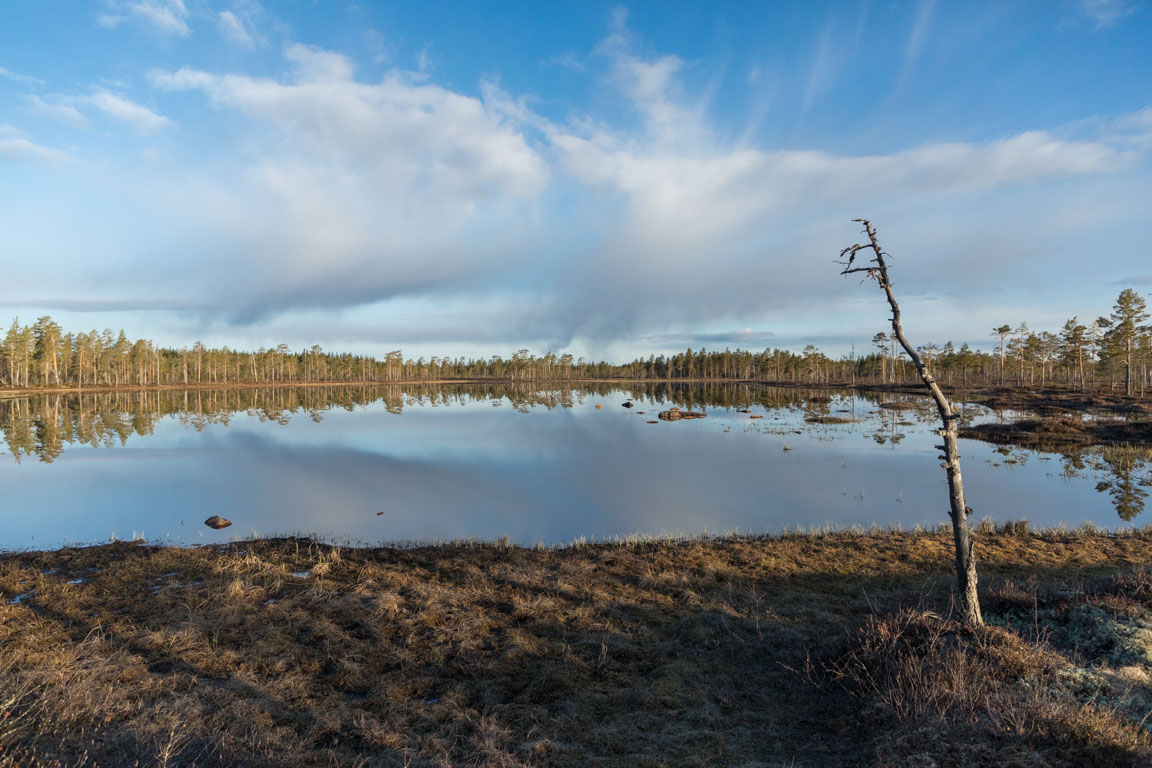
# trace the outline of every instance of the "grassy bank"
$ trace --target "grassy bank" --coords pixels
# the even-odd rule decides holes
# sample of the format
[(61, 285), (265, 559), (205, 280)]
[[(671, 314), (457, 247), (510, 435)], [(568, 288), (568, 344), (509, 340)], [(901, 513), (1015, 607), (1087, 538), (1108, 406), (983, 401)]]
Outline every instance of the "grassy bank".
[(949, 620), (950, 539), (942, 533), (856, 533), (586, 545), (545, 550), (477, 544), (410, 548), (337, 548), (295, 538), (186, 549), (122, 544), (0, 556), (0, 765), (351, 765), (733, 765), (796, 766), (1149, 765), (1152, 755), (1146, 720), (1152, 704), (1152, 574), (1152, 530), (1113, 535), (1092, 531), (1027, 533), (1017, 528), (978, 536), (988, 629), (970, 633)]

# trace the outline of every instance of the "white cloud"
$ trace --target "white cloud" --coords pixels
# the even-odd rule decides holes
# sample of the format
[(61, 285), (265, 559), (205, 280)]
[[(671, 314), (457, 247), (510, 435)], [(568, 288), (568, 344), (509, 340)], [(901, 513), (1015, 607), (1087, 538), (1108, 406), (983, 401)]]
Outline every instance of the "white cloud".
[(64, 151), (36, 144), (24, 138), (12, 135), (18, 132), (8, 126), (0, 125), (0, 161), (18, 162), (23, 161), (35, 161), (59, 164), (67, 162), (73, 159), (71, 155)]
[(147, 133), (171, 124), (171, 120), (125, 97), (100, 88), (89, 96), (73, 96), (61, 94), (52, 94), (45, 97), (30, 95), (25, 97), (32, 113), (77, 127), (87, 127), (89, 120), (78, 107), (95, 109), (141, 133)]
[[(509, 95), (493, 83), (481, 83), (479, 98), (436, 84), (432, 76), (395, 69), (370, 82), (359, 80), (349, 58), (304, 44), (284, 47), (284, 72), (272, 78), (188, 68), (151, 74), (165, 104), (182, 99), (209, 104), (226, 118), (200, 168), (177, 174), (168, 154), (160, 168), (135, 167), (126, 194), (136, 194), (156, 239), (137, 248), (141, 278), (155, 280), (154, 298), (178, 284), (183, 295), (212, 297), (200, 304), (236, 321), (269, 323), (273, 314), (389, 305), (399, 313), (381, 334), (452, 339), (540, 339), (679, 338), (745, 343), (731, 328), (773, 328), (810, 322), (815, 332), (851, 334), (851, 321), (882, 324), (882, 310), (846, 301), (855, 286), (837, 278), (830, 259), (857, 235), (852, 217), (872, 215), (894, 253), (917, 255), (899, 263), (901, 294), (910, 300), (929, 291), (976, 294), (1037, 279), (1072, 261), (1053, 254), (1081, 233), (1106, 231), (1109, 221), (1087, 220), (1084, 212), (1129, 220), (1147, 188), (1132, 178), (1152, 129), (1152, 112), (969, 143), (932, 142), (878, 155), (770, 148), (730, 137), (683, 81), (695, 65), (673, 56), (644, 53), (620, 20), (587, 61), (641, 118), (624, 127), (581, 115), (553, 121), (534, 109), (532, 96)], [(135, 106), (139, 127), (157, 128), (165, 118), (110, 92), (103, 97)], [(87, 110), (97, 108), (94, 96), (59, 102)], [(450, 304), (458, 309), (451, 323), (440, 316)], [(165, 252), (163, 264), (145, 255)]]
[(596, 52), (608, 58), (610, 65), (610, 82), (623, 93), (632, 107), (643, 119), (646, 133), (651, 140), (668, 143), (700, 140), (699, 134), (703, 129), (702, 121), (705, 104), (700, 104), (694, 109), (688, 108), (678, 76), (684, 67), (684, 61), (675, 55), (644, 57), (635, 53), (633, 36), (625, 25), (626, 13), (619, 9), (613, 16), (610, 34), (597, 46)]
[(213, 229), (229, 233), (218, 249), (241, 253), (252, 273), (243, 297), (235, 297), (239, 315), (246, 318), (289, 305), (333, 306), (359, 303), (483, 279), (523, 257), (534, 228), (533, 206), (549, 180), (549, 167), (512, 118), (486, 101), (422, 82), (409, 73), (392, 70), (376, 83), (359, 82), (347, 57), (312, 47), (292, 44), (283, 51), (290, 70), (282, 80), (188, 69), (151, 74), (152, 84), (167, 91), (200, 91), (218, 108), (246, 116), (261, 148), (241, 162), (244, 172), (221, 189), (205, 178), (193, 201), (172, 203), (192, 207), (214, 220)]
[(20, 84), (34, 86), (43, 85), (44, 81), (38, 78), (27, 75), (17, 73), (0, 66), (0, 77), (7, 79)]
[(288, 143), (285, 149), (330, 167), (366, 169), (369, 182), (433, 198), (471, 202), (508, 195), (530, 199), (548, 179), (547, 166), (520, 131), (482, 101), (437, 86), (418, 83), (404, 72), (392, 70), (378, 84), (356, 82), (351, 63), (343, 56), (307, 46), (292, 45), (285, 48), (285, 58), (295, 66), (287, 82), (236, 75), (216, 75), (194, 69), (153, 73), (152, 83), (167, 90), (200, 90), (221, 107), (235, 108), (280, 133)]
[(935, 0), (919, 0), (916, 14), (912, 28), (910, 32), (905, 52), (906, 65), (911, 66), (918, 59), (926, 39), (935, 3)]
[(88, 126), (88, 121), (80, 111), (70, 104), (66, 103), (58, 97), (54, 100), (47, 100), (35, 95), (26, 96), (32, 113), (41, 116), (77, 127), (84, 127)]
[(81, 101), (140, 132), (145, 133), (161, 128), (172, 123), (168, 118), (158, 114), (143, 106), (121, 96), (101, 90)]
[(826, 26), (822, 33), (815, 50), (813, 61), (810, 67), (802, 101), (802, 110), (806, 111), (822, 96), (827, 92), (832, 85), (837, 68), (834, 52), (836, 45), (832, 29)]
[[(827, 242), (826, 224), (880, 211), (937, 210), (952, 207), (970, 217), (982, 201), (1013, 194), (1015, 187), (1043, 188), (1048, 180), (1109, 174), (1133, 167), (1138, 161), (1130, 128), (1123, 142), (1097, 131), (1090, 138), (1074, 139), (1035, 130), (993, 141), (974, 143), (932, 143), (888, 154), (854, 156), (807, 150), (774, 151), (720, 139), (697, 105), (683, 98), (676, 62), (660, 56), (644, 58), (620, 43), (606, 49), (614, 56), (613, 71), (637, 73), (634, 78), (614, 78), (625, 94), (660, 117), (634, 133), (577, 121), (567, 124), (547, 124), (544, 129), (559, 165), (581, 184), (597, 189), (606, 206), (590, 251), (576, 264), (568, 265), (557, 279), (570, 303), (555, 314), (559, 337), (625, 334), (637, 328), (756, 317), (767, 306), (786, 306), (799, 296), (830, 297), (843, 289), (826, 278), (827, 258), (845, 243)], [(695, 126), (668, 143), (668, 126)], [(935, 260), (955, 252), (948, 247), (936, 250)], [(804, 257), (814, 252), (828, 256), (816, 263)]]
[(324, 50), (318, 47), (300, 44), (289, 44), (284, 47), (284, 57), (296, 65), (296, 74), (298, 81), (306, 83), (317, 83), (347, 81), (353, 81), (354, 68), (351, 62), (346, 56)]
[(115, 28), (126, 22), (133, 22), (159, 34), (186, 37), (192, 33), (187, 21), (188, 11), (183, 0), (105, 0), (110, 12), (97, 17), (97, 22), (105, 28)]
[(575, 72), (586, 72), (587, 66), (583, 58), (574, 52), (567, 51), (548, 58), (542, 64), (550, 66), (557, 66)]
[[(916, 235), (900, 245), (930, 243), (937, 234), (907, 218), (911, 209), (925, 222), (953, 208), (972, 218), (978, 206), (1055, 179), (1099, 177), (1133, 166), (1144, 120), (1139, 116), (1070, 136), (1038, 130), (978, 143), (930, 143), (893, 153), (855, 156), (808, 150), (777, 151), (724, 139), (681, 81), (686, 64), (676, 56), (644, 55), (620, 22), (589, 61), (606, 63), (608, 80), (642, 119), (636, 130), (611, 127), (579, 115), (559, 124), (532, 110), (530, 99), (512, 97), (490, 82), (482, 85), (482, 99), (463, 95), (408, 72), (391, 70), (375, 83), (359, 82), (348, 58), (315, 47), (286, 46), (287, 74), (277, 79), (185, 69), (152, 74), (152, 84), (168, 91), (200, 91), (218, 108), (247, 116), (258, 133), (247, 133), (246, 145), (262, 147), (239, 165), (248, 169), (222, 189), (208, 181), (191, 197), (171, 204), (208, 218), (198, 229), (226, 234), (212, 250), (226, 255), (240, 285), (256, 285), (255, 293), (219, 296), (245, 319), (299, 306), (336, 307), (463, 290), (510, 281), (535, 298), (531, 315), (507, 318), (505, 329), (528, 322), (537, 336), (555, 341), (694, 327), (763, 327), (765, 306), (794, 307), (800, 296), (831, 300), (848, 290), (829, 272), (828, 260), (844, 243), (828, 234), (829, 222), (843, 223), (848, 239), (856, 235), (848, 220), (865, 213)], [(581, 197), (581, 211), (551, 210), (543, 198), (552, 179)], [(923, 269), (955, 255), (955, 246), (933, 250)], [(1047, 199), (1068, 221), (1071, 201)], [(901, 273), (915, 292), (914, 273)], [(977, 271), (961, 279), (980, 282)]]
[(1108, 28), (1124, 17), (1134, 14), (1138, 9), (1137, 5), (1129, 0), (1075, 0), (1074, 5), (1078, 12), (1092, 20), (1098, 28)]
[(218, 29), (223, 37), (246, 48), (251, 48), (255, 45), (255, 41), (245, 24), (237, 15), (230, 11), (225, 10), (218, 13), (217, 22)]

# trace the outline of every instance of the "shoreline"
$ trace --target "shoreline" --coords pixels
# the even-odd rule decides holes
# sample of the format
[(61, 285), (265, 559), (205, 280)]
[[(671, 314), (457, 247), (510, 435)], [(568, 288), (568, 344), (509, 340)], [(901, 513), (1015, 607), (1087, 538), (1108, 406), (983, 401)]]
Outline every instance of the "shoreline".
[[(221, 542), (173, 541), (156, 538), (116, 538), (87, 542), (68, 542), (46, 548), (28, 547), (0, 548), (0, 559), (37, 554), (52, 555), (122, 546), (161, 549), (229, 549), (247, 545), (259, 547), (269, 542), (301, 542), (317, 547), (364, 552), (439, 550), (449, 552), (474, 549), (490, 549), (533, 552), (562, 552), (594, 549), (621, 548), (625, 549), (693, 547), (732, 544), (762, 544), (769, 547), (774, 543), (799, 540), (814, 541), (833, 538), (922, 537), (951, 536), (951, 524), (944, 519), (937, 524), (905, 526), (900, 524), (842, 525), (828, 523), (810, 526), (785, 526), (779, 531), (749, 532), (735, 531), (688, 533), (684, 532), (638, 533), (603, 536), (581, 536), (566, 540), (524, 543), (512, 541), (508, 536), (493, 538), (467, 537), (444, 539), (403, 539), (367, 541), (325, 535), (314, 532), (279, 532), (238, 534)], [(1029, 519), (1006, 519), (998, 522), (987, 516), (971, 523), (974, 536), (1025, 535), (1048, 541), (1071, 541), (1086, 537), (1106, 539), (1152, 539), (1152, 523), (1135, 524), (1121, 520), (1116, 527), (1105, 527), (1087, 520), (1074, 526), (1064, 523), (1036, 528)]]

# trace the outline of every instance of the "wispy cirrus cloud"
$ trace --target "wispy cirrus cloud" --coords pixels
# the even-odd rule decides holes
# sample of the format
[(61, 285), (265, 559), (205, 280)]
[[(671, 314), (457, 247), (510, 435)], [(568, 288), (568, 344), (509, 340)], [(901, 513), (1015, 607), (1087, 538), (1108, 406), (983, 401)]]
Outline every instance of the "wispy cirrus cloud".
[(141, 133), (150, 132), (172, 124), (170, 119), (154, 112), (150, 109), (123, 96), (104, 90), (99, 90), (91, 95), (78, 100)]
[(923, 50), (928, 34), (935, 5), (935, 0), (919, 0), (916, 12), (905, 49), (905, 58), (906, 66), (913, 66)]
[(88, 120), (76, 107), (57, 96), (46, 99), (37, 95), (29, 95), (25, 97), (32, 113), (39, 116), (44, 117), (76, 127), (81, 128), (85, 127), (89, 124)]
[(96, 21), (104, 28), (115, 28), (126, 23), (134, 23), (157, 34), (184, 37), (191, 35), (191, 29), (187, 22), (189, 12), (183, 0), (104, 0), (108, 11), (98, 16)]
[(24, 97), (30, 113), (79, 128), (87, 128), (90, 123), (89, 117), (81, 110), (95, 111), (140, 133), (149, 133), (172, 124), (170, 119), (120, 94), (99, 88), (88, 95), (49, 94), (44, 96), (29, 94)]
[(1093, 21), (1098, 29), (1111, 27), (1118, 21), (1137, 12), (1140, 6), (1130, 0), (1074, 0), (1073, 7), (1082, 15)]
[(254, 48), (259, 39), (252, 29), (251, 14), (226, 10), (220, 10), (217, 15), (217, 28), (222, 37), (244, 48)]
[(29, 75), (17, 73), (0, 66), (0, 77), (4, 78), (23, 85), (32, 86), (39, 86), (44, 84), (44, 80)]
[(23, 137), (18, 129), (8, 125), (0, 124), (0, 161), (9, 162), (42, 162), (54, 164), (61, 164), (69, 162), (75, 158), (65, 151), (41, 145)]

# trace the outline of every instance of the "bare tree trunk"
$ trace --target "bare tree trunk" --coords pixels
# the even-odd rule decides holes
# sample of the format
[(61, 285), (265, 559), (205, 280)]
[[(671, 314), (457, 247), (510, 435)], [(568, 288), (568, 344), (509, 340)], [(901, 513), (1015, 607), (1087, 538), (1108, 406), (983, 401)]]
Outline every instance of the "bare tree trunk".
[[(842, 274), (863, 273), (876, 280), (885, 293), (892, 312), (891, 321), (894, 335), (913, 362), (922, 381), (933, 397), (943, 426), (938, 432), (944, 441), (943, 467), (946, 471), (949, 489), (950, 511), (954, 538), (957, 582), (962, 620), (969, 625), (982, 625), (983, 621), (977, 593), (977, 575), (973, 551), (973, 544), (967, 519), (971, 511), (965, 503), (958, 449), (957, 421), (958, 415), (903, 332), (898, 304), (894, 296), (888, 275), (885, 255), (878, 243), (875, 230), (867, 219), (860, 219), (870, 243), (853, 245), (841, 251), (841, 257), (848, 256)], [(874, 266), (852, 268), (856, 254), (862, 250), (871, 250), (875, 256), (870, 260)]]
[(1132, 339), (1130, 335), (1127, 340), (1126, 349), (1125, 376), (1125, 394), (1130, 397), (1133, 393), (1132, 386), (1132, 378), (1131, 374), (1132, 364)]

